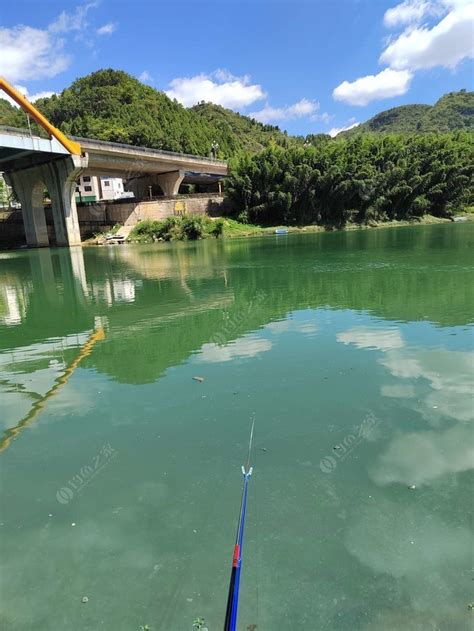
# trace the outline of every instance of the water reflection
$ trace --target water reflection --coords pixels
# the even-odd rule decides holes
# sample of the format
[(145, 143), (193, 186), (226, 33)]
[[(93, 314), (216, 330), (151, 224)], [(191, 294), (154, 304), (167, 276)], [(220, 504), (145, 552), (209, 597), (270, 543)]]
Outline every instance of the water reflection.
[[(15, 426), (10, 426), (11, 418), (5, 419), (9, 426), (0, 440), (0, 452), (7, 448), (13, 439), (19, 436), (21, 431), (32, 424), (51, 398), (59, 393), (60, 389), (66, 384), (82, 360), (91, 353), (94, 346), (97, 342), (103, 340), (105, 336), (103, 328), (102, 327), (90, 334), (87, 340), (80, 349), (78, 353), (71, 362), (65, 365), (53, 360), (49, 361), (49, 368), (59, 373), (55, 379), (53, 385), (41, 396), (36, 393), (30, 392), (25, 393), (20, 383), (12, 384), (8, 378), (2, 380), (2, 385), (6, 387), (7, 392), (21, 392), (34, 400), (30, 410)], [(5, 366), (7, 375), (19, 369), (17, 356), (12, 364)], [(15, 407), (18, 405), (18, 401), (14, 401)], [(65, 349), (63, 345), (62, 349), (63, 353)]]
[[(386, 574), (399, 581), (399, 589), (411, 606), (395, 613), (389, 606), (385, 613), (382, 608), (377, 617), (380, 629), (414, 629), (438, 628), (467, 629), (465, 612), (455, 604), (469, 597), (469, 587), (467, 583), (460, 588), (459, 576), (464, 576), (469, 565), (466, 555), (472, 544), (472, 536), (468, 528), (448, 523), (417, 503), (401, 506), (399, 502), (380, 498), (375, 505), (362, 507), (346, 536), (346, 545), (349, 552), (357, 558), (362, 565), (381, 575)], [(432, 606), (434, 592), (436, 596), (436, 612)], [(398, 597), (392, 586), (392, 597)], [(377, 628), (374, 622), (367, 628)]]
[[(197, 615), (204, 615), (211, 628), (221, 628), (227, 578), (226, 552), (234, 534), (234, 501), (239, 502), (236, 479), (252, 415), (259, 421), (255, 439), (256, 478), (249, 504), (248, 559), (241, 618), (244, 627), (254, 622), (265, 629), (369, 629), (466, 628), (469, 545), (470, 445), (473, 298), (467, 262), (472, 244), (468, 225), (402, 230), (181, 244), (170, 246), (102, 248), (9, 253), (0, 260), (0, 418), (9, 438), (18, 437), (1, 455), (6, 492), (2, 533), (4, 568), (5, 619), (12, 629), (46, 628), (92, 628), (99, 617), (114, 629), (138, 628), (144, 622), (157, 629), (188, 629)], [(59, 505), (55, 493), (109, 441), (119, 456), (68, 505)], [(372, 431), (354, 443), (334, 470), (323, 472), (318, 463), (346, 438), (356, 434), (368, 416), (376, 421)], [(86, 608), (77, 596), (94, 594)], [(25, 590), (33, 596), (26, 604), (19, 597)], [(104, 339), (94, 337), (102, 326)]]
[(444, 431), (428, 431), (413, 433), (406, 433), (393, 438), (386, 451), (380, 454), (371, 472), (371, 476), (377, 484), (383, 485), (396, 482), (408, 485), (416, 485), (427, 484), (446, 474), (468, 471), (474, 468), (473, 430), (468, 427), (456, 426)]

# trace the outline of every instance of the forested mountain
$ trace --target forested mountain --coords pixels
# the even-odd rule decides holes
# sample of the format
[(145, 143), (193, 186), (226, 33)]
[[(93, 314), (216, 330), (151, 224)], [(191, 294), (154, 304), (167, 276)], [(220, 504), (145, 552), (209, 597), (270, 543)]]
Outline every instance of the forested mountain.
[[(108, 69), (99, 71), (78, 79), (60, 94), (38, 100), (35, 104), (52, 123), (67, 134), (200, 155), (209, 155), (212, 143), (219, 143), (219, 157), (228, 157), (239, 150), (259, 151), (272, 141), (281, 146), (296, 142), (276, 127), (259, 123), (249, 118), (209, 103), (202, 103), (192, 108), (186, 108), (162, 92), (144, 84), (125, 72)], [(26, 115), (4, 101), (0, 99), (0, 124), (26, 128)]]
[(445, 94), (433, 106), (427, 105), (406, 105), (383, 111), (359, 126), (340, 134), (341, 136), (350, 137), (369, 132), (378, 133), (424, 133), (439, 132), (443, 133), (458, 130), (474, 131), (474, 92), (462, 91)]
[[(78, 79), (60, 94), (38, 100), (35, 104), (54, 124), (67, 134), (208, 156), (213, 142), (219, 143), (219, 157), (227, 158), (243, 150), (254, 154), (271, 145), (288, 148), (306, 143), (316, 146), (331, 140), (323, 134), (310, 134), (306, 138), (289, 136), (276, 126), (266, 125), (220, 106), (203, 102), (190, 108), (186, 108), (162, 92), (142, 83), (127, 73), (106, 68)], [(408, 105), (384, 111), (354, 129), (339, 134), (338, 138), (351, 137), (367, 133), (408, 133), (447, 132), (455, 130), (474, 130), (474, 92), (461, 91), (444, 95), (435, 105)], [(27, 120), (24, 112), (0, 98), (0, 125), (27, 128)], [(38, 133), (38, 128), (32, 123), (32, 129)]]
[(216, 130), (216, 135), (220, 138), (219, 142), (228, 156), (241, 149), (255, 153), (272, 143), (285, 147), (302, 142), (301, 138), (292, 137), (281, 131), (279, 127), (261, 123), (253, 119), (209, 102), (203, 102), (190, 108), (201, 120), (205, 121)]

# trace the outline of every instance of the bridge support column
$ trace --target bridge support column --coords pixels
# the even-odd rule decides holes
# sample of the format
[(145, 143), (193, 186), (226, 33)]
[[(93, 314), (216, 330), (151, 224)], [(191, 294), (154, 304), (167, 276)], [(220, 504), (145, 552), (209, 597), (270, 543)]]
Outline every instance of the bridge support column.
[(174, 197), (178, 194), (180, 185), (183, 180), (185, 175), (184, 171), (179, 170), (175, 171), (159, 174), (155, 176), (155, 180), (159, 185), (163, 191), (164, 195), (167, 197)]
[(12, 186), (21, 204), (27, 244), (32, 247), (49, 246), (49, 240), (43, 204), (43, 194), (45, 187), (51, 199), (54, 225), (57, 245), (64, 246), (81, 245), (81, 240), (75, 198), (76, 180), (83, 169), (87, 167), (87, 157), (71, 155), (66, 158), (5, 174), (8, 184)]

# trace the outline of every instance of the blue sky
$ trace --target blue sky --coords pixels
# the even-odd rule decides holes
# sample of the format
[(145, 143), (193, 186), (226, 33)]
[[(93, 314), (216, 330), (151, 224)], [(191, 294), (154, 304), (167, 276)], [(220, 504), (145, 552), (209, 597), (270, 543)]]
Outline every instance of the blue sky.
[(367, 119), (381, 110), (407, 103), (434, 103), (443, 93), (464, 88), (473, 89), (474, 0), (197, 0), (165, 1), (91, 0), (83, 2), (16, 0), (3, 4), (0, 20), (0, 73), (17, 86), (32, 100), (39, 94), (61, 91), (77, 77), (105, 67), (125, 70), (188, 105), (201, 100), (210, 100), (299, 134), (336, 131)]

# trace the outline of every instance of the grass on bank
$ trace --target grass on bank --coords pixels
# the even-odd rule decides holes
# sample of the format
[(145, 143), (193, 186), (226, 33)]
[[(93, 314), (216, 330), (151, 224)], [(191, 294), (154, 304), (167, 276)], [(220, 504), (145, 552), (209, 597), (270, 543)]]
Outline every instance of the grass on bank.
[(183, 217), (169, 217), (163, 221), (145, 220), (140, 221), (133, 229), (128, 237), (128, 241), (134, 243), (146, 243), (181, 240), (194, 240), (212, 237), (223, 237), (227, 238), (266, 235), (274, 234), (277, 228), (284, 228), (289, 232), (324, 231), (322, 226), (306, 226), (302, 227), (290, 226), (262, 226), (244, 223), (228, 218), (218, 218), (214, 219), (206, 216), (195, 216), (191, 215)]
[[(332, 229), (319, 225), (295, 226), (263, 226), (241, 222), (228, 218), (212, 218), (205, 216), (191, 216), (178, 217), (172, 216), (162, 221), (148, 220), (142, 220), (134, 227), (127, 239), (128, 243), (149, 243), (180, 240), (197, 240), (212, 237), (236, 238), (241, 237), (272, 235), (279, 228), (283, 228), (290, 233), (323, 232)], [(449, 223), (450, 219), (426, 215), (420, 218), (409, 220), (400, 220), (373, 222), (367, 225), (355, 224), (348, 224), (342, 229), (347, 230), (357, 230), (371, 228), (394, 227), (424, 224)], [(89, 244), (95, 244), (108, 233), (115, 233), (121, 227), (117, 224), (113, 229), (103, 233), (97, 233), (90, 239)], [(474, 207), (463, 209), (462, 213), (469, 221), (474, 221)]]

